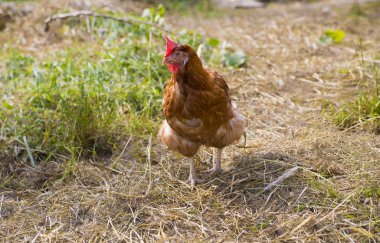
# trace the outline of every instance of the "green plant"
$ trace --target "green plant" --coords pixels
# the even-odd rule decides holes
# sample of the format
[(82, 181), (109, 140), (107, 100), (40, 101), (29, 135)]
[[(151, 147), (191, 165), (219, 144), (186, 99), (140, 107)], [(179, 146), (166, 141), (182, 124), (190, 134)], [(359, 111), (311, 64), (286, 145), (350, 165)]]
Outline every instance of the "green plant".
[(158, 4), (162, 4), (170, 10), (174, 10), (178, 11), (190, 9), (195, 9), (201, 11), (208, 11), (212, 10), (213, 5), (211, 0), (145, 0), (148, 2)]
[[(331, 102), (324, 100), (321, 105), (324, 112), (334, 123), (338, 127), (347, 129), (359, 126), (363, 127), (378, 133), (380, 132), (380, 79), (377, 65), (365, 65), (362, 50), (358, 55), (359, 62), (362, 75), (362, 78), (356, 82), (359, 91), (352, 101), (348, 101), (337, 107)], [(348, 72), (344, 70), (339, 71), (343, 76)], [(372, 75), (366, 75), (369, 71)]]
[(334, 43), (338, 44), (342, 43), (346, 35), (346, 34), (343, 30), (339, 30), (327, 29), (324, 33), (320, 38), (320, 42), (324, 43), (325, 44), (330, 44)]
[(363, 9), (360, 4), (356, 3), (354, 3), (351, 7), (350, 11), (350, 15), (356, 17), (366, 17), (367, 15), (365, 11)]
[(338, 127), (345, 128), (349, 128), (358, 125), (363, 125), (371, 128), (378, 132), (380, 131), (380, 98), (377, 91), (373, 92), (362, 92), (356, 97), (354, 102), (350, 102), (345, 104), (340, 107), (334, 115), (334, 122)]

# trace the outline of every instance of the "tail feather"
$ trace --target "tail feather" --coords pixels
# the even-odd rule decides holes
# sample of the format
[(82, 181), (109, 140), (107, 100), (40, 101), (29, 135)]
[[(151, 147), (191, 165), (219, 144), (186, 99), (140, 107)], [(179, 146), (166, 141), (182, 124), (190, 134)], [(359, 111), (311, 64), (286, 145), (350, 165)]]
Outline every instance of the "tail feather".
[(218, 130), (217, 130), (215, 134), (206, 144), (210, 146), (219, 148), (224, 147), (234, 142), (239, 140), (242, 135), (244, 135), (245, 121), (245, 117), (237, 110), (233, 110), (233, 114), (234, 116), (226, 123), (220, 126)]

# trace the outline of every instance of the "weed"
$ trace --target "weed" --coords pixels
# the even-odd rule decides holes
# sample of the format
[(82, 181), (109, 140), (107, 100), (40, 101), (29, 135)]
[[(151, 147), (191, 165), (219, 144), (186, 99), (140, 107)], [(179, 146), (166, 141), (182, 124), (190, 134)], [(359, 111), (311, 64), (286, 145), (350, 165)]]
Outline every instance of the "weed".
[[(380, 79), (377, 66), (375, 65), (369, 66), (364, 64), (362, 55), (359, 56), (362, 76), (363, 78), (357, 81), (356, 81), (359, 92), (353, 101), (348, 101), (337, 107), (333, 104), (327, 101), (322, 101), (322, 108), (330, 119), (332, 119), (335, 125), (343, 129), (353, 128), (359, 126), (378, 133), (380, 132)], [(373, 73), (370, 75), (367, 73)]]
[(304, 203), (299, 203), (301, 204), (298, 204), (293, 207), (293, 211), (296, 212), (301, 212), (308, 208), (308, 205)]
[(320, 42), (327, 44), (333, 44), (331, 43), (341, 44), (344, 39), (346, 35), (346, 33), (342, 30), (337, 30), (327, 29), (324, 33), (320, 38)]
[(196, 9), (196, 10), (204, 12), (212, 10), (213, 6), (212, 1), (208, 0), (176, 0), (172, 1), (166, 0), (153, 0), (154, 2), (163, 4), (170, 10), (182, 11), (188, 9)]
[(340, 194), (333, 186), (327, 185), (326, 188), (327, 195), (331, 198), (334, 199), (339, 198), (337, 199), (341, 198), (341, 195)]
[(353, 127), (357, 125), (361, 125), (366, 127), (376, 132), (380, 132), (380, 100), (379, 96), (375, 93), (371, 92), (370, 93), (362, 92), (358, 96), (354, 102), (349, 103), (345, 104), (335, 113), (334, 122), (338, 127), (345, 128), (349, 128)]
[(255, 233), (259, 232), (267, 228), (271, 225), (272, 222), (268, 221), (265, 221), (261, 223), (253, 226), (250, 226), (249, 230)]
[(373, 186), (371, 187), (370, 187), (362, 189), (361, 193), (364, 197), (368, 198), (372, 197), (376, 198), (380, 198), (380, 187), (378, 186)]
[(360, 5), (361, 4), (355, 3), (354, 3), (351, 8), (350, 11), (350, 15), (354, 17), (366, 17), (367, 15), (366, 13)]

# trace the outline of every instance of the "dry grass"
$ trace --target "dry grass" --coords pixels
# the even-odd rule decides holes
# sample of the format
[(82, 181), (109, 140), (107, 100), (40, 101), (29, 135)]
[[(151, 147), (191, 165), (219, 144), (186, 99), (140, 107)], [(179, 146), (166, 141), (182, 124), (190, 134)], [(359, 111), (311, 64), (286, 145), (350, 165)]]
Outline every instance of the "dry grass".
[[(362, 71), (358, 61), (356, 48), (359, 38), (363, 39), (361, 50), (366, 59), (373, 60), (380, 52), (380, 34), (376, 29), (380, 22), (378, 5), (364, 8), (368, 16), (351, 16), (351, 4), (321, 8), (306, 8), (298, 4), (286, 5), (271, 5), (265, 9), (219, 13), (213, 17), (183, 17), (173, 14), (167, 20), (176, 27), (183, 26), (229, 42), (241, 48), (251, 56), (247, 68), (228, 72), (234, 100), (248, 118), (247, 137), (247, 148), (228, 147), (223, 155), (224, 172), (193, 189), (181, 182), (188, 174), (188, 166), (185, 159), (168, 151), (153, 138), (144, 140), (131, 138), (130, 142), (110, 158), (99, 158), (95, 160), (81, 160), (75, 163), (72, 175), (62, 179), (64, 165), (57, 161), (40, 164), (35, 170), (17, 162), (12, 174), (3, 175), (0, 196), (0, 235), (6, 242), (27, 241), (174, 241), (228, 241), (257, 242), (274, 241), (378, 242), (380, 238), (380, 137), (359, 129), (339, 130), (321, 114), (321, 102), (325, 100), (337, 103), (351, 99)], [(347, 38), (342, 45), (321, 45), (318, 40), (326, 28), (339, 28), (347, 31)], [(204, 171), (210, 166), (203, 162), (210, 161), (211, 149), (203, 148), (197, 159), (197, 171)], [(51, 38), (52, 42), (32, 47), (38, 50), (65, 46), (65, 40)], [(275, 185), (271, 184), (288, 170), (296, 167), (289, 176)], [(14, 34), (29, 37), (28, 30), (19, 25)], [(59, 5), (53, 6), (50, 11), (55, 12)], [(109, 6), (115, 6), (113, 1), (108, 1)], [(271, 189), (263, 191), (269, 184)], [(40, 38), (47, 38), (43, 32)], [(201, 172), (201, 176), (207, 178), (206, 174)]]

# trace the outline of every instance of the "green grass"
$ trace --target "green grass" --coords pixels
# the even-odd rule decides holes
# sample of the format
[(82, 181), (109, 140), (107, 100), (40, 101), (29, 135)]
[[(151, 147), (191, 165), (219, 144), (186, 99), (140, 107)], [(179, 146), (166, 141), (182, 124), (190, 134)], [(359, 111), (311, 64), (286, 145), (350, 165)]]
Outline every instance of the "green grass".
[[(369, 70), (370, 68), (372, 74), (368, 76), (373, 78), (365, 78), (357, 82), (358, 94), (350, 101), (348, 101), (339, 106), (336, 106), (328, 102), (324, 102), (322, 105), (327, 115), (334, 123), (337, 127), (344, 129), (350, 129), (356, 127), (361, 127), (376, 133), (380, 133), (380, 79), (377, 66), (375, 65), (369, 68), (363, 66), (361, 70)], [(364, 71), (362, 76), (366, 76)]]
[(184, 11), (191, 10), (195, 10), (203, 12), (205, 12), (213, 10), (213, 5), (211, 0), (145, 0), (148, 2), (153, 2), (156, 4), (162, 4), (167, 8), (170, 10), (179, 11), (183, 12)]
[(377, 90), (373, 91), (360, 93), (355, 99), (355, 101), (347, 103), (341, 106), (337, 111), (334, 116), (334, 122), (338, 127), (345, 128), (350, 128), (358, 125), (362, 125), (378, 133), (380, 132), (380, 98)]
[[(144, 24), (124, 24), (110, 20), (89, 18), (89, 24), (84, 21), (67, 20), (58, 32), (74, 41), (71, 47), (49, 53), (40, 58), (21, 52), (14, 47), (1, 54), (4, 72), (0, 73), (0, 80), (3, 86), (0, 92), (0, 157), (28, 159), (25, 138), (36, 162), (64, 156), (71, 163), (84, 155), (104, 155), (111, 154), (113, 149), (128, 136), (132, 134), (143, 137), (151, 134), (155, 135), (161, 116), (162, 92), (170, 74), (161, 63), (165, 45), (161, 31)], [(144, 11), (142, 17), (134, 16), (138, 19), (158, 23), (166, 10), (160, 6), (156, 9), (152, 8)], [(205, 41), (201, 36), (187, 31), (182, 31), (176, 36), (181, 42), (196, 46)], [(71, 34), (73, 28), (88, 35), (94, 40), (88, 43), (79, 41), (77, 37)]]

